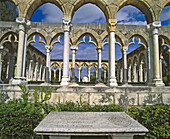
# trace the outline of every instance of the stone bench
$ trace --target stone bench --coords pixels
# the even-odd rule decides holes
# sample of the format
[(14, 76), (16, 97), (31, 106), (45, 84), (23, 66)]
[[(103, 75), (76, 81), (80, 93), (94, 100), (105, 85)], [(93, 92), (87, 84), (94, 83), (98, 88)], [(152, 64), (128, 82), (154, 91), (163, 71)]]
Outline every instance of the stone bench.
[(39, 135), (47, 135), (52, 139), (70, 139), (79, 136), (83, 137), (84, 136), (88, 137), (97, 136), (103, 136), (116, 139), (132, 139), (134, 135), (145, 135), (145, 133), (149, 131), (143, 126), (126, 114), (127, 113), (121, 112), (52, 112), (47, 115), (47, 117), (33, 130)]

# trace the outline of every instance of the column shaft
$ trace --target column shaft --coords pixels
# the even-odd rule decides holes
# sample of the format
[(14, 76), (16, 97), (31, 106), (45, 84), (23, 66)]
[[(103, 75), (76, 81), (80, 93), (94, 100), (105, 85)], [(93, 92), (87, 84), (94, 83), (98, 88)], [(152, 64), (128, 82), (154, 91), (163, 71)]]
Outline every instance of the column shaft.
[[(98, 51), (98, 78), (97, 82), (102, 82), (101, 75), (101, 67), (102, 69), (101, 64), (101, 48), (99, 46)], [(96, 74), (97, 74), (97, 73), (96, 72)]]
[(126, 54), (128, 47), (124, 47), (122, 48), (123, 58), (123, 83), (126, 84), (128, 83), (127, 78), (127, 52)]

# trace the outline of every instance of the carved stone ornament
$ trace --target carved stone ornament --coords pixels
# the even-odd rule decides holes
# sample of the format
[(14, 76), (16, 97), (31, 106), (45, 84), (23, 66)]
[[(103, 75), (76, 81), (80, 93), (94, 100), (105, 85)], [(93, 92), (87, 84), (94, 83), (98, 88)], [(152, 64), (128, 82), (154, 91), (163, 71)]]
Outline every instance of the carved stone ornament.
[(71, 48), (69, 49), (77, 51), (78, 49), (78, 47), (76, 46), (71, 46)]
[(63, 18), (63, 27), (64, 31), (68, 31), (69, 32), (70, 31), (71, 23), (71, 19), (69, 18)]
[[(160, 28), (161, 27), (161, 22), (160, 21), (156, 21), (147, 25), (147, 30), (148, 32), (152, 32), (152, 34), (158, 33), (158, 28)], [(155, 30), (155, 29), (157, 29)], [(155, 31), (156, 31), (156, 32)]]
[(116, 19), (109, 19), (108, 22), (107, 27), (107, 31), (110, 32), (115, 32), (117, 21)]
[(47, 45), (45, 45), (46, 52), (51, 52), (52, 49), (51, 46)]

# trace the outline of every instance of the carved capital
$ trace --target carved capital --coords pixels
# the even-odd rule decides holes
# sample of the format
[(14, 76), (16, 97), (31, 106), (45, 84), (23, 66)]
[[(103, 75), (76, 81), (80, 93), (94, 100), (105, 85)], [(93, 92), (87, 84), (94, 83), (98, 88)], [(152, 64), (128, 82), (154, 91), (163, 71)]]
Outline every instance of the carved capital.
[(107, 31), (110, 32), (115, 32), (116, 28), (117, 20), (115, 19), (109, 19), (107, 25)]
[(26, 19), (22, 17), (18, 17), (17, 19), (16, 17), (16, 21), (19, 25), (19, 30), (25, 31), (30, 28), (31, 24), (31, 21), (27, 20)]
[(65, 31), (69, 32), (70, 31), (71, 23), (71, 19), (69, 18), (63, 18), (63, 28), (65, 33)]
[(51, 52), (52, 49), (51, 46), (47, 45), (45, 45), (45, 48), (47, 53)]
[(95, 49), (99, 51), (103, 50), (102, 46), (99, 46)]
[(127, 52), (128, 48), (129, 47), (124, 47), (126, 46), (122, 47), (122, 51), (123, 53)]
[(156, 21), (147, 25), (147, 32), (151, 33), (151, 35), (158, 34), (158, 30), (161, 26), (161, 22), (160, 21)]
[(70, 50), (71, 48), (72, 52), (73, 50), (76, 51), (78, 50), (78, 47), (76, 46), (71, 46)]

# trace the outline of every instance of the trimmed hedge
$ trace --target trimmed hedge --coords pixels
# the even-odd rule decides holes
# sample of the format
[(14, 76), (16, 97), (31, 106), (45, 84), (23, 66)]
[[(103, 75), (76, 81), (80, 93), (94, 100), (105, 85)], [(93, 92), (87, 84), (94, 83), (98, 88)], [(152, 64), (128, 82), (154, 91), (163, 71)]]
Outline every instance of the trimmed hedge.
[[(166, 139), (170, 138), (170, 105), (158, 104), (157, 105), (147, 106), (142, 106), (141, 108), (134, 106), (130, 107), (127, 112), (128, 115), (135, 119), (149, 130), (149, 133), (145, 134), (147, 135), (142, 138), (149, 139)], [(137, 136), (136, 139), (139, 139), (139, 136)]]

